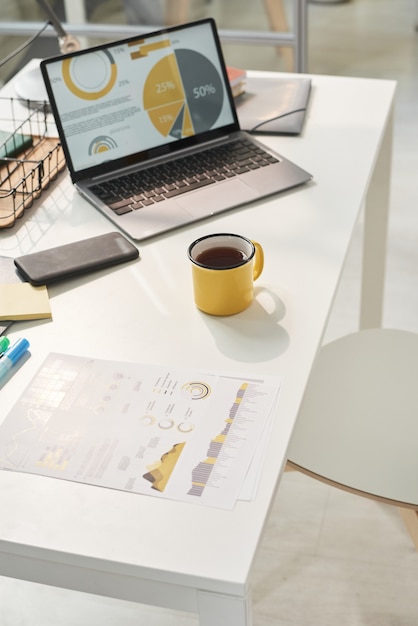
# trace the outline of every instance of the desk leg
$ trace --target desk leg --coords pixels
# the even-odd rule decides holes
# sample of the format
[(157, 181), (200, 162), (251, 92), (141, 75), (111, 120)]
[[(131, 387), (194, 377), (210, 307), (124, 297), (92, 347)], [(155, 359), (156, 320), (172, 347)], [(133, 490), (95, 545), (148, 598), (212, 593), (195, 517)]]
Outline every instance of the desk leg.
[(392, 109), (386, 128), (366, 198), (365, 210), (363, 256), (362, 289), (361, 294), (360, 329), (380, 327), (382, 325), (384, 292), (386, 249), (390, 193), (390, 183), (392, 152), (393, 118), (393, 108)]
[(252, 626), (252, 610), (250, 593), (245, 597), (241, 598), (234, 596), (222, 595), (198, 590), (199, 626)]

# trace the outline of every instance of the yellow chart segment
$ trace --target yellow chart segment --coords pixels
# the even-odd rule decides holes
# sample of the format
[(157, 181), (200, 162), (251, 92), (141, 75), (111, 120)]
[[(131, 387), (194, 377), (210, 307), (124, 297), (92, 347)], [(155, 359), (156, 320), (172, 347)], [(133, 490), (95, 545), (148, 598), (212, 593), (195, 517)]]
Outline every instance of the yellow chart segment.
[(185, 445), (185, 441), (174, 445), (168, 452), (162, 455), (160, 460), (146, 469), (150, 470), (142, 477), (152, 483), (152, 488), (158, 491), (163, 492), (179, 459)]
[(171, 54), (163, 58), (153, 66), (147, 78), (144, 90), (144, 105), (147, 110), (166, 105), (175, 101), (184, 101), (185, 95), (175, 55)]
[(130, 55), (133, 60), (145, 57), (151, 52), (170, 46), (170, 40), (164, 40), (156, 42), (149, 44), (144, 44), (144, 40), (137, 40), (128, 44), (128, 46), (132, 48), (137, 48), (137, 50), (132, 50)]
[(166, 106), (153, 109), (148, 111), (149, 116), (153, 124), (159, 131), (162, 135), (167, 136), (170, 132), (174, 122), (180, 113), (185, 103), (181, 101), (175, 103), (171, 103)]
[(144, 105), (154, 126), (162, 135), (167, 136), (174, 133), (173, 129), (181, 119), (179, 126), (178, 132), (183, 137), (191, 136), (195, 134), (190, 113), (185, 94), (175, 54), (169, 54), (154, 65), (147, 78), (144, 90)]
[(188, 106), (185, 107), (183, 122), (183, 128), (182, 128), (184, 137), (185, 136), (190, 136), (194, 134), (194, 130), (190, 114), (190, 111)]

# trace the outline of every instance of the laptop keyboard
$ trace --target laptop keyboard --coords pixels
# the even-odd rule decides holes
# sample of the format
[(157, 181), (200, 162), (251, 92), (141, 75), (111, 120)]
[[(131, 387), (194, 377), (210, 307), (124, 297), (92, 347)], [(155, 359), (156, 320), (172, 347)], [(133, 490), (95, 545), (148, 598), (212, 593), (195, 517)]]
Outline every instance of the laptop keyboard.
[(278, 159), (246, 139), (242, 138), (229, 143), (214, 147), (198, 153), (185, 156), (167, 163), (160, 164), (155, 166), (92, 186), (90, 190), (117, 214), (122, 215), (202, 187), (278, 162)]

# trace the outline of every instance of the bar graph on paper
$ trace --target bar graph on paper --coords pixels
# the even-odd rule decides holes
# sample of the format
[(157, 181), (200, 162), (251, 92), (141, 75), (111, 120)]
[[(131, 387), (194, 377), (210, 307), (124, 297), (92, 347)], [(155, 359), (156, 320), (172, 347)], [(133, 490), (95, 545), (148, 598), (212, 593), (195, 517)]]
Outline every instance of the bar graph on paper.
[(242, 427), (245, 420), (240, 418), (239, 413), (245, 393), (249, 387), (249, 383), (244, 382), (240, 387), (236, 397), (229, 412), (228, 418), (225, 421), (225, 425), (221, 433), (211, 440), (208, 450), (208, 455), (206, 459), (198, 464), (192, 473), (192, 488), (188, 491), (189, 495), (201, 497), (206, 487), (217, 487), (228, 475), (230, 467), (236, 457), (237, 448), (242, 440), (242, 432), (239, 432)]
[(51, 353), (46, 359), (0, 427), (0, 468), (122, 490), (144, 495), (224, 508), (233, 508), (255, 458), (262, 462), (258, 446), (271, 422), (281, 387), (281, 377), (249, 377), (167, 366), (118, 362)]

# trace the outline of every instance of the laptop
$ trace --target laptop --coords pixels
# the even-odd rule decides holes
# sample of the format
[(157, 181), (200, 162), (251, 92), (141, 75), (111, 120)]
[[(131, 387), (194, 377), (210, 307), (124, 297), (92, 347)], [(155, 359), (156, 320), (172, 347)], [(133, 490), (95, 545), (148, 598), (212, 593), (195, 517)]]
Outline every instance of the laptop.
[(240, 128), (215, 22), (212, 18), (196, 21), (41, 61), (41, 70), (72, 181), (79, 193), (104, 214), (122, 231), (135, 240), (141, 240), (307, 182), (313, 177), (297, 165), (267, 148)]

